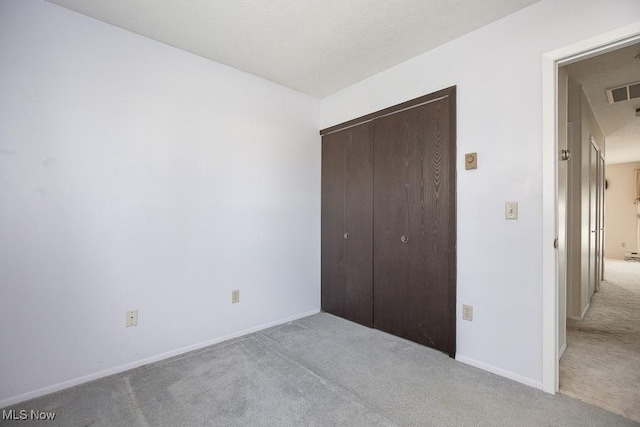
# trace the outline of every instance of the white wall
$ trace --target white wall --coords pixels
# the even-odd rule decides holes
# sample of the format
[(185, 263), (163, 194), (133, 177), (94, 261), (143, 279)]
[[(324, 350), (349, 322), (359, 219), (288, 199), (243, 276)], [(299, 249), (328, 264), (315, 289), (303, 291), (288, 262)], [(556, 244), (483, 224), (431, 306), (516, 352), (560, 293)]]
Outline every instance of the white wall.
[[(568, 83), (568, 96), (569, 148), (572, 154), (568, 164), (568, 237), (567, 310), (566, 316), (570, 318), (579, 319), (582, 311), (581, 300), (581, 288), (580, 284), (583, 276), (582, 261), (582, 182), (583, 154), (588, 158), (589, 154), (588, 149), (583, 153), (582, 146), (582, 87), (569, 78)], [(588, 273), (588, 269), (584, 269), (584, 273)]]
[[(206, 343), (261, 326), (317, 311), (320, 304), (320, 173), (319, 100), (38, 0), (0, 0), (0, 406)], [(126, 309), (139, 309), (139, 326), (124, 328)], [(230, 305), (232, 289), (240, 289), (240, 304)]]
[(593, 292), (589, 288), (590, 268), (593, 268), (591, 257), (590, 240), (592, 236), (590, 222), (590, 198), (591, 140), (592, 136), (600, 150), (605, 150), (605, 139), (582, 87), (573, 81), (569, 74), (568, 109), (569, 120), (572, 124), (572, 140), (569, 145), (573, 156), (569, 162), (569, 197), (568, 226), (569, 234), (568, 238), (571, 249), (568, 260), (567, 309), (567, 317), (578, 320), (583, 318), (589, 305)]
[(624, 259), (625, 252), (638, 252), (637, 242), (638, 218), (638, 206), (634, 204), (635, 190), (635, 169), (640, 169), (640, 162), (607, 165), (605, 169), (606, 178), (609, 185), (605, 193), (605, 254), (606, 258)]
[[(596, 219), (592, 217), (592, 204), (595, 211), (597, 203), (591, 196), (592, 183), (591, 178), (592, 145), (591, 143), (592, 137), (599, 150), (606, 150), (605, 139), (591, 107), (582, 88), (580, 92), (581, 106), (581, 135), (582, 166), (580, 179), (581, 185), (581, 221), (580, 225), (581, 237), (581, 279), (580, 283), (581, 293), (581, 310), (578, 314), (580, 318), (583, 318), (590, 303), (592, 295), (595, 291), (595, 279), (592, 272), (596, 261), (596, 256), (591, 247), (593, 237), (591, 222), (595, 223)], [(589, 287), (591, 282), (594, 287)], [(594, 177), (594, 184), (597, 179)]]
[[(458, 86), (458, 246), (458, 307), (463, 303), (474, 304), (474, 322), (457, 322), (457, 359), (535, 386), (542, 386), (542, 150), (541, 137), (542, 119), (541, 54), (640, 20), (640, 2), (633, 0), (600, 1), (544, 0), (525, 9), (323, 99), (321, 105), (321, 127), (326, 127), (453, 85)], [(519, 201), (519, 217), (517, 221), (504, 221), (504, 205), (505, 201)], [(465, 171), (463, 165), (464, 153), (478, 151), (478, 170)]]

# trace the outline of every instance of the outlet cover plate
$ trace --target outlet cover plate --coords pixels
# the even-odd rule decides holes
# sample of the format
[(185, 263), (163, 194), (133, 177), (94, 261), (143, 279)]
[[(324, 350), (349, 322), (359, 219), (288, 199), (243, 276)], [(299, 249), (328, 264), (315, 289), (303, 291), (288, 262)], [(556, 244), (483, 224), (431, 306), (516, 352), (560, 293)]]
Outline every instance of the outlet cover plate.
[(233, 290), (232, 293), (232, 303), (239, 303), (239, 290)]
[(463, 304), (462, 307), (462, 316), (463, 320), (473, 321), (473, 306), (468, 304)]
[(130, 310), (126, 312), (126, 327), (128, 327), (137, 326), (138, 322), (138, 310)]
[(505, 205), (505, 219), (508, 220), (517, 220), (518, 218), (518, 202), (506, 202)]

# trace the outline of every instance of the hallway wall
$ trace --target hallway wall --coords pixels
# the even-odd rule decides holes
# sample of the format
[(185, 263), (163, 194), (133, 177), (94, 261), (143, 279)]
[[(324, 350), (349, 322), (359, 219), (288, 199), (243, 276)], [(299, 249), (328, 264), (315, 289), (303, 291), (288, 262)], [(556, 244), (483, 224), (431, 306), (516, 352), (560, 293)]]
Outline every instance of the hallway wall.
[(572, 132), (570, 147), (572, 157), (569, 161), (569, 179), (568, 238), (570, 249), (568, 259), (567, 307), (567, 318), (578, 319), (583, 317), (590, 301), (589, 288), (589, 261), (590, 251), (589, 240), (591, 235), (589, 222), (590, 218), (590, 153), (592, 136), (601, 149), (605, 150), (605, 139), (584, 92), (581, 86), (572, 81), (569, 74), (569, 94), (568, 111)]
[(638, 226), (638, 206), (634, 204), (635, 184), (635, 169), (640, 169), (640, 162), (607, 165), (605, 170), (608, 188), (605, 192), (605, 258), (624, 259), (625, 252), (638, 252), (637, 236)]

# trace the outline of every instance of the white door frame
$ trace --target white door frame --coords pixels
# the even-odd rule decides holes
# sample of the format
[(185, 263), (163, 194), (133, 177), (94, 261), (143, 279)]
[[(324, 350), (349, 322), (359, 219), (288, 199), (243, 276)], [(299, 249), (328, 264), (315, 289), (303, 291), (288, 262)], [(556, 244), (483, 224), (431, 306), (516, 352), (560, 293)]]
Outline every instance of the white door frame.
[(558, 160), (557, 139), (557, 99), (558, 67), (614, 50), (640, 41), (640, 21), (626, 26), (542, 55), (542, 180), (542, 197), (543, 213), (542, 236), (542, 303), (542, 385), (544, 391), (555, 394), (559, 387), (559, 351), (557, 341), (558, 315), (558, 281), (557, 252), (554, 248), (554, 240), (557, 236), (556, 223), (558, 213), (557, 198), (557, 164)]

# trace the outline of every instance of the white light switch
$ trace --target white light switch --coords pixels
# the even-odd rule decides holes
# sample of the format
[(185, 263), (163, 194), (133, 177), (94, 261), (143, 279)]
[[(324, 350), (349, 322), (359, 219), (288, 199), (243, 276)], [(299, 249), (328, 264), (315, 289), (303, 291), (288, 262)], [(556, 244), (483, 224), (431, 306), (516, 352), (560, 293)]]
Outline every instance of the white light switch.
[(518, 218), (518, 202), (506, 202), (505, 205), (505, 219), (510, 220), (517, 220)]

